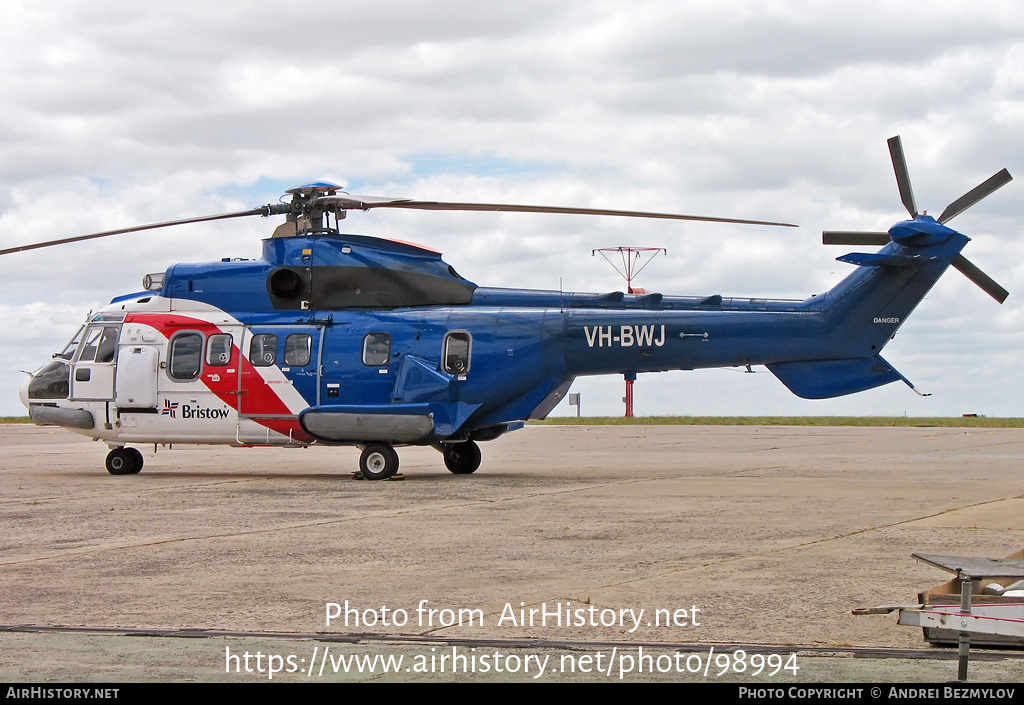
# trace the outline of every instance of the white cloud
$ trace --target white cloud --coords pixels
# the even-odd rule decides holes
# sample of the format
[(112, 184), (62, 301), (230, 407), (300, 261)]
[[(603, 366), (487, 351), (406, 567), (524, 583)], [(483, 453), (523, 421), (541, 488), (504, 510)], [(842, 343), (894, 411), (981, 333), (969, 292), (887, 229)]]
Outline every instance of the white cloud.
[[(829, 287), (850, 269), (832, 259), (845, 251), (818, 245), (820, 229), (884, 229), (903, 216), (884, 139), (902, 132), (918, 203), (933, 213), (1003, 166), (1022, 174), (1024, 10), (1015, 2), (920, 3), (742, 2), (526, 2), (509, 5), (460, 2), (175, 3), (174, 8), (107, 0), (61, 6), (14, 4), (0, 30), (0, 57), (5, 67), (5, 99), (0, 107), (0, 243), (5, 246), (154, 221), (242, 209), (273, 200), (286, 185), (327, 177), (370, 192), (434, 199), (539, 203), (685, 212), (799, 222), (799, 231), (534, 216), (375, 212), (348, 220), (351, 230), (417, 241), (442, 249), (461, 274), (482, 285), (604, 290), (622, 286), (611, 268), (588, 255), (595, 246), (633, 245), (667, 246), (669, 255), (643, 273), (639, 285), (671, 293), (802, 297)], [(966, 406), (1019, 415), (1007, 389), (1023, 387), (1014, 365), (1024, 308), (1024, 251), (1014, 182), (953, 222), (974, 238), (965, 254), (1012, 292), (1000, 308), (954, 271), (941, 282), (885, 353), (910, 378), (955, 391), (953, 401), (922, 400), (895, 386), (829, 404), (858, 413), (889, 413), (905, 405), (954, 413)], [(11, 256), (0, 262), (9, 318), (54, 331), (48, 345), (38, 332), (8, 340), (4, 358), (45, 360), (74, 327), (65, 318), (51, 323), (38, 306), (84, 312), (110, 296), (137, 290), (142, 275), (178, 262), (255, 256), (273, 224), (255, 219), (178, 228)], [(771, 378), (708, 372), (665, 375), (654, 412), (673, 411), (674, 400), (690, 396), (720, 413), (752, 407), (818, 414)], [(599, 403), (608, 414), (618, 412), (621, 380), (609, 380)], [(0, 376), (0, 411), (19, 412), (11, 381)]]

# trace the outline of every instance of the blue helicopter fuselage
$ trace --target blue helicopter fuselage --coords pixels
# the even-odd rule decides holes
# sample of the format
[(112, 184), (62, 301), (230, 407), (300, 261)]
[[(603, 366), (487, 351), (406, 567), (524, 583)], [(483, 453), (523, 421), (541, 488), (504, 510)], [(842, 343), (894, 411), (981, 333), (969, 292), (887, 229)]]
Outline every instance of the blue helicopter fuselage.
[(243, 211), (133, 227), (0, 250), (0, 255), (135, 231), (238, 217), (284, 215), (286, 219), (265, 242), (261, 259), (178, 265), (144, 279), (146, 291), (117, 298), (87, 321), (67, 347), (25, 382), (21, 397), (36, 424), (61, 426), (109, 443), (106, 470), (118, 475), (139, 473), (144, 457), (127, 443), (225, 443), (239, 445), (341, 444), (361, 446), (360, 473), (369, 480), (392, 478), (400, 465), (395, 445), (432, 445), (443, 453), (445, 466), (455, 474), (474, 473), (482, 460), (478, 444), (549, 414), (579, 376), (621, 374), (631, 381), (638, 373), (763, 364), (798, 397), (833, 398), (897, 381), (909, 383), (879, 353), (943, 273), (952, 265), (1001, 304), (1009, 293), (960, 254), (969, 239), (945, 223), (1013, 179), (1005, 168), (948, 205), (938, 219), (917, 212), (899, 136), (888, 141), (900, 196), (911, 217), (883, 232), (825, 231), (825, 243), (882, 246), (876, 253), (851, 253), (837, 258), (858, 268), (827, 292), (802, 300), (649, 294), (589, 293), (483, 288), (463, 278), (432, 249), (408, 243), (340, 233), (337, 227), (348, 212), (378, 208), (567, 214), (711, 221), (786, 226), (782, 223), (650, 212), (506, 204), (441, 202), (350, 195), (334, 184), (319, 182), (287, 190), (291, 200)]
[(26, 401), (36, 422), (61, 425), (111, 443), (172, 442), (255, 444), (447, 444), (491, 439), (551, 412), (576, 377), (764, 364), (797, 395), (810, 398), (833, 397), (904, 379), (877, 354), (968, 240), (949, 228), (927, 226), (923, 242), (891, 242), (879, 252), (839, 258), (862, 266), (830, 291), (802, 300), (544, 291), (478, 287), (460, 276), (435, 251), (412, 244), (354, 235), (302, 235), (265, 240), (262, 259), (176, 265), (150, 280), (150, 290), (116, 298), (86, 324), (79, 340), (27, 385)]

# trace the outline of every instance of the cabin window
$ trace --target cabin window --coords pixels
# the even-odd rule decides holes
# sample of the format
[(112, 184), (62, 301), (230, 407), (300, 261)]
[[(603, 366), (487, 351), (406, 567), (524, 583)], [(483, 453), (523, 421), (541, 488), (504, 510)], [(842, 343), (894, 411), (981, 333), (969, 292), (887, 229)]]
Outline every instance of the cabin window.
[(470, 362), (471, 345), (472, 339), (468, 331), (455, 331), (447, 334), (444, 339), (443, 350), (443, 368), (446, 373), (460, 375), (469, 372)]
[(249, 358), (254, 366), (272, 366), (276, 363), (277, 336), (273, 334), (257, 334), (251, 339)]
[(368, 366), (387, 366), (390, 357), (391, 337), (388, 333), (369, 333), (364, 337), (362, 357), (363, 363)]
[(309, 364), (311, 357), (311, 335), (304, 333), (297, 333), (288, 335), (285, 342), (284, 355), (284, 363), (289, 366), (301, 367)]
[(180, 381), (187, 381), (196, 379), (199, 375), (202, 361), (203, 337), (200, 333), (192, 332), (177, 334), (171, 339), (169, 347), (168, 374), (172, 379)]
[(206, 364), (210, 366), (225, 366), (231, 363), (232, 355), (232, 336), (229, 334), (214, 334), (209, 336), (207, 343)]

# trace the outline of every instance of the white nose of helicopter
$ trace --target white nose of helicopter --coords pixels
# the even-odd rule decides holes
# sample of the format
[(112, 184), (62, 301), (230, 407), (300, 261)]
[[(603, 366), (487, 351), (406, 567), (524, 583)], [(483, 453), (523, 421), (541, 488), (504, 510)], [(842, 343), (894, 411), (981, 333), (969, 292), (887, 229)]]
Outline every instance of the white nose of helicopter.
[(26, 379), (20, 387), (19, 390), (19, 398), (24, 407), (28, 410), (29, 406), (28, 389), (33, 378), (32, 374), (26, 372)]

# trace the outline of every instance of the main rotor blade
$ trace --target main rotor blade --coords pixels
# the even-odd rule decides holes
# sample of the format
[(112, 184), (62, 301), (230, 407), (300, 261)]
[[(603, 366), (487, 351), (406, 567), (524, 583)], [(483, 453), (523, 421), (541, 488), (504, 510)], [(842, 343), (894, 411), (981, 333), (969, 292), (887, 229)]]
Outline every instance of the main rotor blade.
[(998, 284), (967, 259), (961, 255), (957, 255), (954, 259), (951, 264), (987, 293), (1002, 304), (1010, 293)]
[(0, 256), (20, 252), (110, 236), (179, 225), (259, 215), (265, 216), (272, 214), (274, 208), (270, 206), (260, 206), (260, 207), (245, 211), (197, 217), (137, 226), (114, 230), (26, 245), (0, 250)]
[(394, 208), (441, 211), (476, 211), (595, 215), (680, 220), (789, 227), (799, 227), (794, 224), (766, 221), (691, 215), (619, 210), (568, 207), (502, 204), (422, 201), (407, 199), (382, 199), (374, 197), (349, 196), (348, 199), (360, 205), (346, 206), (367, 210), (374, 208)]
[(903, 151), (900, 137), (896, 135), (888, 140), (888, 144), (900, 194), (903, 203), (913, 219), (918, 215)]
[(823, 244), (830, 245), (883, 246), (890, 243), (890, 238), (887, 232), (842, 231), (823, 231)]
[(938, 219), (939, 224), (943, 224), (984, 198), (1013, 179), (1005, 168), (947, 206)]

